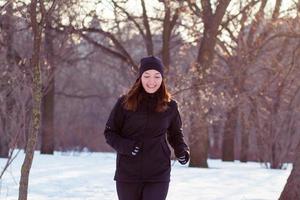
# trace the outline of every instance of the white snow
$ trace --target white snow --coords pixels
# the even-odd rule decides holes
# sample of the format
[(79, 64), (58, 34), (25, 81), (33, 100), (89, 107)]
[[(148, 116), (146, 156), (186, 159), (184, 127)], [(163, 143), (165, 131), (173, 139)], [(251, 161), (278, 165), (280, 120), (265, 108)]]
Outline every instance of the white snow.
[[(225, 162), (208, 159), (210, 169), (196, 168), (189, 168), (186, 166), (182, 166), (177, 162), (172, 161), (172, 167), (171, 180), (167, 200), (277, 200), (282, 190), (291, 171), (292, 166), (289, 164), (286, 170), (276, 170), (266, 169), (263, 165), (254, 162), (242, 163), (238, 161), (232, 162)], [(113, 178), (115, 169), (115, 153), (65, 153), (57, 152), (53, 155), (42, 155), (36, 151), (31, 171), (29, 182), (29, 200), (117, 200), (115, 185)], [(24, 158), (24, 154), (20, 153), (17, 158), (8, 169), (0, 183), (0, 200), (14, 200), (18, 199), (18, 186), (21, 166)], [(0, 159), (0, 164), (1, 170), (7, 160)]]

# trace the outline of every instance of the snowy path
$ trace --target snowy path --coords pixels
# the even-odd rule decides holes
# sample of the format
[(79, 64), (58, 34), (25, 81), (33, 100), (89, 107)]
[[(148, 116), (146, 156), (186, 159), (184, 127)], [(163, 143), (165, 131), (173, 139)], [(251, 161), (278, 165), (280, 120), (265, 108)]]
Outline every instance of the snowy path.
[[(291, 171), (291, 166), (286, 170), (274, 170), (266, 169), (258, 163), (251, 162), (246, 164), (238, 162), (222, 162), (219, 160), (209, 160), (210, 169), (189, 168), (185, 166), (180, 166), (177, 161), (173, 164), (171, 182), (167, 200), (277, 200)], [(117, 200), (115, 185), (113, 178), (115, 167), (115, 154), (111, 153), (84, 153), (73, 155), (56, 152), (54, 156), (35, 154), (33, 166), (31, 171), (30, 180), (29, 200)], [(16, 200), (18, 197), (18, 185), (20, 173), (20, 168), (23, 161), (24, 155), (19, 155), (12, 166), (7, 171), (0, 185), (0, 200)], [(5, 162), (5, 159), (0, 159), (0, 167), (2, 168)]]

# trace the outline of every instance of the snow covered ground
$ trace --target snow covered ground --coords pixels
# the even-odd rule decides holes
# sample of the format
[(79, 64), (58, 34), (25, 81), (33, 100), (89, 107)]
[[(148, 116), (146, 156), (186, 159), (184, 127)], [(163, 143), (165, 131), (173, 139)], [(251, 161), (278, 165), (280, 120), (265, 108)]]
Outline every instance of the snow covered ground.
[[(246, 164), (238, 162), (222, 162), (219, 160), (208, 160), (210, 169), (190, 168), (186, 166), (182, 166), (177, 162), (173, 163), (169, 192), (167, 200), (277, 200), (283, 188), (292, 168), (290, 164), (287, 170), (274, 170), (266, 169), (259, 163), (250, 162)], [(115, 169), (115, 153), (67, 153), (55, 152), (55, 155), (41, 155), (36, 151), (30, 177), (29, 194), (29, 200), (117, 200), (117, 197), (113, 177)], [(16, 200), (18, 197), (18, 185), (20, 174), (20, 169), (24, 158), (24, 154), (20, 154), (6, 173), (0, 183), (0, 200)], [(0, 159), (0, 167), (4, 167), (5, 159)]]

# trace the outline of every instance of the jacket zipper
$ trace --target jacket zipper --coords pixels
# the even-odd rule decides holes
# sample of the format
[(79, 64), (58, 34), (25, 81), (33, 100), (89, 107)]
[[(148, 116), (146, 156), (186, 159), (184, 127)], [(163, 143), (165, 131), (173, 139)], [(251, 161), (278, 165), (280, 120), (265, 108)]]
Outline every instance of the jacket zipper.
[[(149, 102), (147, 102), (146, 113), (146, 120), (145, 125), (143, 129), (143, 132), (141, 133), (145, 133), (146, 127), (147, 129), (149, 119), (150, 107)], [(142, 151), (141, 154), (141, 175), (140, 177), (142, 181), (144, 180), (143, 165), (144, 149), (144, 140), (143, 142), (143, 148), (140, 150)]]

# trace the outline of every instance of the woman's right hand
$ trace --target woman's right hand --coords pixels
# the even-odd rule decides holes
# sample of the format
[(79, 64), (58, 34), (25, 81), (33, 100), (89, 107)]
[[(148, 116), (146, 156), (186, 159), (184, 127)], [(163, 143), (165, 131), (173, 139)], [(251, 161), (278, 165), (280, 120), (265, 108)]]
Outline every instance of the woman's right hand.
[(131, 153), (134, 157), (135, 156), (140, 152), (142, 145), (142, 143), (138, 141), (136, 141), (134, 145), (134, 147)]
[(133, 156), (136, 156), (138, 153), (140, 149), (141, 148), (137, 146), (136, 145), (131, 153)]

